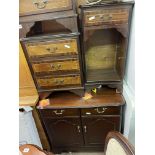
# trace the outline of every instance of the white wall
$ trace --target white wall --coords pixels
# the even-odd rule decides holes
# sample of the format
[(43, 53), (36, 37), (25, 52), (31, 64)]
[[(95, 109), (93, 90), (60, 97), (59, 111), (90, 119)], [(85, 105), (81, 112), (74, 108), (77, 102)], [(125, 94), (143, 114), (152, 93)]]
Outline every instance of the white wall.
[(134, 146), (135, 142), (135, 107), (135, 20), (134, 9), (133, 11), (133, 15), (132, 19), (130, 35), (129, 44), (128, 54), (127, 61), (126, 70), (123, 87), (124, 88), (123, 93), (124, 96), (126, 101), (125, 115), (124, 134)]

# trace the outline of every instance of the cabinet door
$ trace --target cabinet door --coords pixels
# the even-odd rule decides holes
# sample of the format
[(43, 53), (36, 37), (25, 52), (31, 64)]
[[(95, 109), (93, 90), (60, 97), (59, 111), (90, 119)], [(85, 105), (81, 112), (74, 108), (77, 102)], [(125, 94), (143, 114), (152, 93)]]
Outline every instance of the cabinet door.
[(74, 146), (78, 146), (83, 144), (83, 140), (81, 127), (80, 118), (65, 118), (63, 119), (53, 119), (55, 120), (50, 119), (46, 119), (45, 122), (45, 126), (47, 130), (47, 133), (49, 137), (51, 143), (54, 148), (56, 148), (61, 147), (59, 148)]
[(99, 146), (97, 145), (104, 147), (105, 139), (109, 131), (114, 130), (115, 130), (119, 131), (120, 121), (120, 117), (96, 117), (92, 118), (82, 118), (83, 130), (84, 134), (85, 144), (87, 146), (91, 146), (95, 145)]

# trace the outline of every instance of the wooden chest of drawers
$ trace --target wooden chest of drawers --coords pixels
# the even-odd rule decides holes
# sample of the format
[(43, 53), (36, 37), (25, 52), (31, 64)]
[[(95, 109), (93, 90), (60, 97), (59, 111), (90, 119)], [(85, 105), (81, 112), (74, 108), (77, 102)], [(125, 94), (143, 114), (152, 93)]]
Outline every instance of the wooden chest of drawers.
[(66, 37), (54, 38), (53, 36), (51, 40), (50, 38), (41, 40), (40, 38), (36, 39), (31, 39), (28, 41), (23, 41), (22, 44), (25, 49), (26, 53), (32, 73), (39, 92), (68, 89), (66, 90), (78, 88), (82, 90), (82, 81), (81, 77), (82, 77), (80, 61), (80, 54), (78, 44), (78, 36), (74, 36), (70, 37)]

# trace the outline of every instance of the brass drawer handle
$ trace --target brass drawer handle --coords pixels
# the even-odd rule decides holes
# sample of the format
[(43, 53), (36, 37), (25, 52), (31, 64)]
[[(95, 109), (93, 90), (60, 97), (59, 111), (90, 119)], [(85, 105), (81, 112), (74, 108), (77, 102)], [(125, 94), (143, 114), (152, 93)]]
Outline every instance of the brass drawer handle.
[(57, 67), (58, 70), (62, 67), (61, 64), (58, 64)]
[(51, 64), (50, 65), (53, 70), (55, 67), (55, 65)]
[(47, 51), (51, 53), (53, 53), (59, 48), (55, 47), (53, 48), (46, 48)]
[(55, 80), (55, 84), (59, 85), (64, 83), (64, 79), (60, 80)]
[(53, 69), (57, 69), (57, 70), (61, 69), (62, 65), (61, 67), (61, 64), (57, 64), (57, 66), (53, 65), (55, 64), (50, 64), (51, 68)]
[(112, 19), (112, 15), (100, 15), (99, 19), (100, 18), (102, 20), (111, 20)]
[(57, 115), (62, 115), (64, 111), (65, 110), (60, 110), (60, 111), (59, 113), (56, 109), (55, 111), (52, 111)]
[(33, 0), (33, 4), (39, 9), (41, 9), (45, 8), (48, 1), (49, 0), (42, 0), (42, 2), (38, 2), (38, 0)]
[(96, 113), (102, 114), (100, 113), (104, 113), (107, 109), (108, 108), (102, 108), (102, 111), (99, 110), (99, 108), (94, 109), (98, 112)]

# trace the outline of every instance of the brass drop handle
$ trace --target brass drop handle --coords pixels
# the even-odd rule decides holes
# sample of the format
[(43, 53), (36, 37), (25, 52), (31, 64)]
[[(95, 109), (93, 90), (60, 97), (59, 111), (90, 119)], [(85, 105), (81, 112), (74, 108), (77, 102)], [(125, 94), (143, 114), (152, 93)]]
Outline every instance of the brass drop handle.
[(84, 132), (87, 133), (87, 126), (85, 124), (84, 128)]
[(51, 53), (53, 53), (59, 48), (55, 47), (52, 47), (54, 48), (46, 48), (47, 51)]
[(48, 1), (49, 0), (42, 0), (42, 2), (37, 0), (33, 0), (33, 4), (39, 9), (41, 9), (45, 8)]
[(104, 20), (108, 20), (112, 19), (112, 15), (111, 14), (109, 15), (100, 15), (100, 19)]
[(61, 64), (57, 64), (57, 69), (60, 69), (61, 68)]
[(78, 133), (80, 133), (81, 132), (80, 127), (81, 126), (77, 126)]
[(64, 82), (63, 78), (62, 80), (59, 81), (60, 84), (63, 84)]
[(55, 111), (52, 111), (57, 115), (62, 115), (64, 111), (65, 110), (60, 110), (60, 111), (59, 113), (56, 109)]
[(94, 109), (98, 112), (96, 113), (99, 113), (100, 114), (105, 112), (107, 108), (102, 108), (101, 112), (99, 109), (99, 108)]
[(55, 80), (55, 82), (58, 86), (59, 85), (64, 83), (64, 79), (60, 79), (62, 80)]
[(51, 64), (50, 65), (53, 70), (55, 67), (55, 65)]

